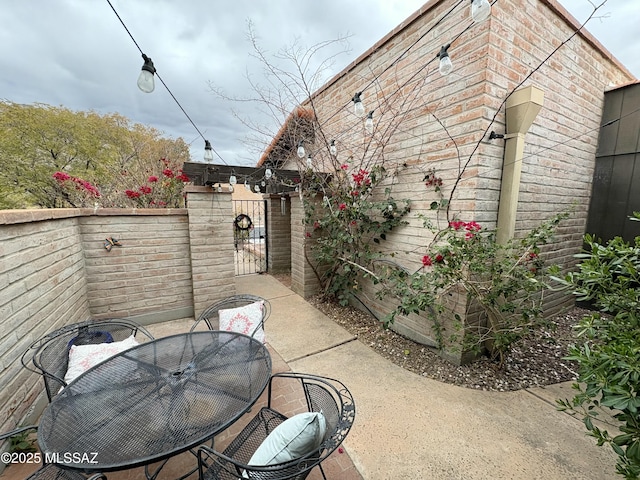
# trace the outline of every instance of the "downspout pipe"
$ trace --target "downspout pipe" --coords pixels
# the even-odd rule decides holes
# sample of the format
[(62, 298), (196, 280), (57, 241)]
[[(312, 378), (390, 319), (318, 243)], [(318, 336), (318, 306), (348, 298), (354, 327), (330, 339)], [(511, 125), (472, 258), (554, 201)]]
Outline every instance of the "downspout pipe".
[(525, 136), (543, 105), (544, 93), (541, 89), (533, 86), (528, 86), (512, 93), (506, 101), (506, 123), (505, 146), (502, 173), (501, 190), (498, 209), (498, 215), (496, 239), (499, 244), (505, 244), (514, 236), (523, 156), (524, 154)]

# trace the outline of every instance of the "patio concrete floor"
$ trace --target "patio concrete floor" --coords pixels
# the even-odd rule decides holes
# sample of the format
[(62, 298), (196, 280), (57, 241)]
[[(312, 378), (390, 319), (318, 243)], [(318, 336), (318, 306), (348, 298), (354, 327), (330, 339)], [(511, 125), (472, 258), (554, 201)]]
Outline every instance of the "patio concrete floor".
[[(378, 355), (270, 275), (251, 275), (236, 278), (238, 293), (251, 293), (269, 299), (273, 311), (266, 325), (266, 336), (273, 358), (273, 372), (290, 370), (334, 377), (344, 382), (353, 394), (356, 405), (355, 423), (344, 443), (342, 452), (335, 452), (324, 466), (328, 479), (346, 480), (459, 479), (471, 480), (518, 479), (596, 480), (615, 479), (615, 454), (607, 448), (597, 447), (594, 440), (586, 435), (581, 421), (556, 410), (555, 399), (573, 396), (569, 383), (510, 392), (483, 392), (441, 383), (404, 370)], [(196, 462), (188, 452), (170, 461), (159, 478), (168, 480)], [(150, 326), (155, 337), (187, 331), (193, 320), (186, 319)], [(107, 473), (110, 480), (143, 478), (141, 469)], [(28, 470), (21, 466), (11, 466), (1, 475), (0, 479), (24, 478)], [(216, 446), (222, 446), (234, 432), (228, 431), (216, 438)], [(322, 478), (316, 468), (309, 479)], [(243, 418), (232, 430), (242, 427)]]

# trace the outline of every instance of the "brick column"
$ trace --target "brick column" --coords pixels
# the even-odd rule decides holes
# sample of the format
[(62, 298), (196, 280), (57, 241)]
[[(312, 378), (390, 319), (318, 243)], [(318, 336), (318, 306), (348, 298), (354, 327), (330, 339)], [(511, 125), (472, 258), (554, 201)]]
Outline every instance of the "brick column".
[(268, 272), (276, 274), (279, 273), (287, 273), (291, 271), (291, 202), (288, 195), (271, 194), (263, 196), (267, 201), (267, 220), (268, 230), (267, 234), (268, 252)]
[(232, 224), (233, 217), (232, 210), (231, 194), (227, 192), (217, 193), (211, 187), (189, 186), (185, 190), (187, 194), (187, 205), (189, 224), (190, 253), (192, 270), (194, 312), (196, 317), (207, 307), (212, 303), (236, 293), (234, 259), (234, 244)]
[(305, 298), (309, 297), (316, 294), (320, 291), (320, 284), (316, 275), (309, 261), (313, 261), (313, 254), (310, 249), (313, 238), (306, 238), (306, 233), (312, 231), (304, 223), (305, 216), (303, 203), (297, 194), (292, 194), (291, 199), (291, 274), (292, 290)]

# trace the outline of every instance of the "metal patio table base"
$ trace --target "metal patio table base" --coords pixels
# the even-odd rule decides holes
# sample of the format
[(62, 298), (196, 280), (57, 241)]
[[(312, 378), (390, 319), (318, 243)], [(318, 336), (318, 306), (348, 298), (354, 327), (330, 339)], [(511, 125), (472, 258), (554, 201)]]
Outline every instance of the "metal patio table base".
[[(43, 453), (60, 455), (62, 467), (89, 472), (105, 472), (135, 468), (163, 461), (205, 443), (248, 411), (265, 389), (271, 375), (271, 358), (265, 345), (248, 336), (232, 332), (206, 331), (180, 334), (149, 341), (112, 357), (85, 372), (63, 390), (44, 411), (38, 431), (38, 441)], [(164, 464), (156, 472), (144, 469), (150, 478), (156, 477)]]

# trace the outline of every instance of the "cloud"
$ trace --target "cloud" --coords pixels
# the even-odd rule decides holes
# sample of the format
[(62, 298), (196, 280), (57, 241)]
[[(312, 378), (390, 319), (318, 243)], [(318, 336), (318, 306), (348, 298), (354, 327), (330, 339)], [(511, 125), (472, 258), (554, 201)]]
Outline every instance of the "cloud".
[[(253, 164), (258, 158), (242, 143), (249, 130), (231, 113), (234, 108), (240, 117), (264, 124), (274, 133), (280, 127), (278, 121), (259, 115), (259, 106), (251, 103), (231, 104), (211, 93), (209, 81), (233, 97), (249, 94), (248, 72), (256, 81), (265, 82), (260, 64), (250, 55), (251, 47), (247, 39), (247, 23), (250, 18), (262, 48), (271, 56), (297, 40), (302, 48), (349, 34), (350, 51), (338, 57), (336, 64), (325, 73), (325, 79), (337, 73), (424, 4), (421, 0), (326, 0), (322, 2), (237, 0), (230, 2), (203, 0), (172, 1), (168, 0), (110, 0), (142, 50), (152, 58), (160, 76), (203, 135), (230, 164)], [(197, 160), (202, 156), (204, 141), (171, 96), (157, 80), (153, 94), (144, 94), (137, 89), (136, 80), (143, 62), (141, 55), (106, 0), (37, 0), (21, 1), (2, 0), (3, 27), (0, 31), (0, 95), (7, 100), (23, 103), (38, 102), (64, 106), (74, 110), (93, 110), (103, 113), (118, 112), (134, 121), (152, 126), (175, 138), (180, 136), (193, 144), (192, 153)], [(628, 59), (627, 67), (639, 75), (637, 20), (640, 6), (635, 0), (611, 0), (602, 11), (611, 11), (610, 18), (592, 21), (588, 27), (601, 42), (622, 60)], [(571, 11), (588, 12), (592, 6), (585, 0), (560, 0)]]

